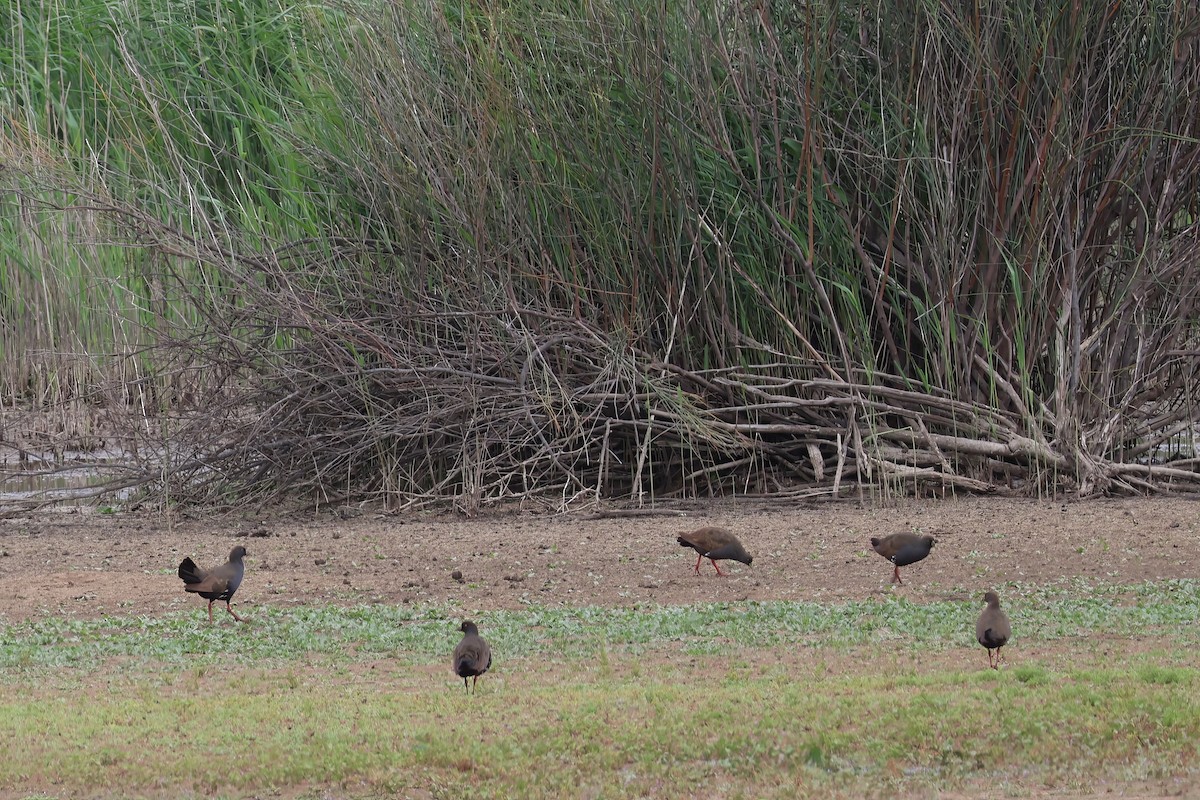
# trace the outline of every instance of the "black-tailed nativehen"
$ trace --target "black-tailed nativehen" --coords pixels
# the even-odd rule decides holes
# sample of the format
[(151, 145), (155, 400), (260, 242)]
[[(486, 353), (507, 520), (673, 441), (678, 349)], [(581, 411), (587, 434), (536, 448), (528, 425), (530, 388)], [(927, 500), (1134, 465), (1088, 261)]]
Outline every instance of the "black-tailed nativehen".
[(998, 669), (1001, 655), (1000, 650), (1007, 642), (1011, 635), (1011, 624), (1006, 614), (1000, 607), (1000, 601), (998, 595), (995, 591), (987, 591), (983, 598), (987, 605), (979, 616), (976, 626), (976, 635), (978, 642), (988, 650), (989, 668)]
[(212, 622), (212, 606), (215, 601), (221, 600), (225, 601), (227, 610), (237, 621), (245, 621), (231, 608), (231, 599), (243, 580), (245, 566), (243, 560), (247, 553), (246, 547), (238, 545), (231, 550), (228, 562), (207, 571), (197, 566), (190, 557), (185, 557), (178, 569), (178, 575), (183, 581), (187, 592), (196, 593), (208, 600), (209, 621)]
[(905, 532), (892, 534), (881, 538), (872, 537), (870, 541), (873, 548), (876, 552), (894, 564), (893, 583), (903, 584), (899, 572), (900, 567), (915, 563), (927, 557), (935, 543), (935, 539), (931, 536), (923, 536)]
[[(463, 679), (465, 688), (469, 694), (477, 683), (478, 677), (488, 671), (493, 661), (489, 645), (479, 634), (477, 625), (470, 621), (463, 621), (459, 629), (465, 634), (453, 651), (452, 665), (454, 673)], [(468, 688), (468, 678), (473, 680)]]
[(699, 575), (699, 568), (703, 558), (708, 557), (718, 575), (724, 576), (716, 562), (718, 560), (735, 560), (750, 566), (754, 558), (744, 548), (742, 544), (734, 534), (726, 529), (718, 527), (704, 527), (689, 533), (682, 533), (676, 538), (680, 546), (693, 548), (698, 554), (694, 572)]

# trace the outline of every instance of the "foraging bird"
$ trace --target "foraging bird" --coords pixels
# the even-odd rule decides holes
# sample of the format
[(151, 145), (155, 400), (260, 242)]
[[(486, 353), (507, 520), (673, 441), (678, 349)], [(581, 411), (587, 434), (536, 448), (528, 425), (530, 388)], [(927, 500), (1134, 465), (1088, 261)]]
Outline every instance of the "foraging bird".
[[(490, 646), (479, 634), (476, 624), (470, 621), (463, 621), (459, 629), (465, 634), (453, 651), (452, 666), (456, 675), (463, 678), (464, 686), (468, 693), (475, 687), (479, 676), (487, 672), (492, 662)], [(473, 678), (471, 686), (467, 685), (467, 678)]]
[(903, 532), (893, 534), (880, 538), (872, 537), (870, 541), (873, 548), (876, 552), (890, 561), (895, 565), (893, 579), (893, 583), (903, 584), (899, 572), (899, 567), (909, 565), (917, 562), (928, 556), (935, 542), (934, 538), (930, 536), (921, 536), (910, 533)]
[(997, 592), (988, 590), (983, 597), (987, 605), (980, 615), (976, 625), (976, 637), (979, 643), (988, 650), (989, 668), (998, 669), (1001, 655), (1000, 650), (1007, 642), (1011, 635), (1011, 626), (1008, 617), (1000, 607), (1000, 602)]
[(681, 547), (690, 547), (697, 551), (698, 556), (694, 571), (698, 574), (701, 561), (704, 557), (708, 557), (718, 575), (724, 576), (716, 562), (721, 559), (735, 560), (750, 566), (754, 558), (747, 553), (742, 544), (732, 532), (719, 527), (704, 527), (697, 530), (679, 535), (677, 541)]
[(228, 612), (238, 621), (245, 621), (231, 607), (231, 599), (242, 582), (245, 567), (243, 559), (247, 552), (244, 546), (236, 546), (231, 550), (228, 562), (207, 571), (200, 568), (187, 556), (178, 567), (178, 574), (185, 584), (185, 591), (198, 594), (202, 597), (208, 599), (208, 610), (210, 625), (212, 622), (212, 604), (218, 600), (224, 600)]

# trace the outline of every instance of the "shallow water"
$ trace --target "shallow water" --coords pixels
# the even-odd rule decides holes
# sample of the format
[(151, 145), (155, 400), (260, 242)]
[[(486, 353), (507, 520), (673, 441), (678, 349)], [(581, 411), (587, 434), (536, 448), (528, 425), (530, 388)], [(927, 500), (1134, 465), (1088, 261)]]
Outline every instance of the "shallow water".
[[(0, 448), (0, 511), (7, 506), (50, 503), (72, 505), (90, 502), (102, 493), (101, 487), (126, 471), (134, 469), (132, 454), (122, 450), (105, 449), (94, 451), (22, 452), (10, 447)], [(129, 497), (129, 488), (110, 492), (111, 499), (118, 500)]]

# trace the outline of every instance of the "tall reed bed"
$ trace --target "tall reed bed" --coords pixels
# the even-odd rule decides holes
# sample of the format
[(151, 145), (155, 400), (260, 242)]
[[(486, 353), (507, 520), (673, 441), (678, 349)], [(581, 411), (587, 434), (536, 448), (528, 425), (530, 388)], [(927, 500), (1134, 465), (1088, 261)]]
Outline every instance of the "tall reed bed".
[[(851, 483), (877, 492), (920, 489), (1138, 491), (1195, 484), (1191, 447), (1197, 298), (1199, 12), (1188, 3), (1008, 3), (984, 10), (908, 3), (718, 4), (645, 0), (574, 3), (419, 0), (296, 6), (258, 1), (173, 6), (93, 4), (101, 21), (76, 31), (78, 55), (63, 60), (104, 91), (53, 93), (23, 27), (25, 128), (58, 146), (77, 189), (98, 203), (107, 241), (136, 247), (111, 250), (115, 275), (143, 263), (165, 300), (144, 355), (156, 380), (200, 367), (209, 378), (200, 410), (169, 426), (176, 456), (153, 483), (179, 497), (271, 497), (298, 490), (416, 502), (456, 498), (467, 508), (513, 496), (547, 498), (558, 508), (603, 495), (640, 497), (717, 492), (834, 492)], [(1154, 461), (1167, 445), (1185, 456), (1168, 467)], [(28, 188), (22, 201), (64, 206)]]
[(0, 154), (5, 165), (0, 208), (1, 288), (6, 324), (0, 394), (7, 403), (49, 405), (75, 400), (144, 405), (150, 413), (170, 408), (177, 392), (207, 388), (203, 382), (183, 378), (156, 349), (200, 324), (204, 313), (190, 293), (225, 300), (235, 296), (220, 274), (190, 253), (174, 253), (142, 240), (142, 231), (152, 219), (217, 252), (264, 252), (295, 238), (323, 236), (330, 226), (329, 195), (304, 148), (319, 145), (302, 139), (310, 130), (338, 130), (321, 119), (337, 107), (324, 85), (305, 81), (312, 57), (322, 55), (307, 45), (309, 35), (328, 37), (318, 10), (272, 2), (118, 3), (101, 0), (61, 0), (51, 3), (16, 3), (0, 15), (0, 67), (9, 78), (1, 100)]

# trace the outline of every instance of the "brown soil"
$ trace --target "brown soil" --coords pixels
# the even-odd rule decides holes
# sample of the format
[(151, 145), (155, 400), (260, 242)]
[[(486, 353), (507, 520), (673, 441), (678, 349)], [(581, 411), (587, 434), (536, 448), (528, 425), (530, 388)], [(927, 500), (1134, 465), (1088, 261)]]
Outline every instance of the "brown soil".
[[(0, 616), (12, 621), (47, 615), (152, 614), (204, 606), (202, 600), (184, 593), (174, 570), (186, 554), (204, 566), (222, 562), (236, 543), (248, 547), (247, 577), (235, 601), (251, 617), (255, 606), (332, 602), (436, 603), (457, 605), (468, 612), (533, 604), (593, 605), (674, 604), (720, 600), (850, 599), (890, 590), (890, 565), (870, 549), (869, 537), (904, 530), (933, 534), (939, 539), (929, 559), (901, 570), (907, 585), (896, 589), (914, 600), (966, 597), (1003, 582), (1050, 583), (1077, 575), (1114, 584), (1199, 575), (1200, 551), (1196, 502), (1182, 499), (1144, 498), (1060, 502), (997, 497), (862, 504), (852, 501), (794, 504), (711, 503), (681, 512), (644, 516), (537, 515), (525, 512), (495, 512), (474, 520), (451, 514), (361, 515), (347, 519), (326, 511), (301, 517), (230, 516), (190, 520), (77, 512), (51, 512), (0, 521), (0, 578), (9, 589)], [(676, 533), (709, 524), (735, 530), (755, 558), (752, 567), (722, 561), (727, 578), (718, 578), (707, 560), (695, 575), (695, 553), (676, 544)]]

